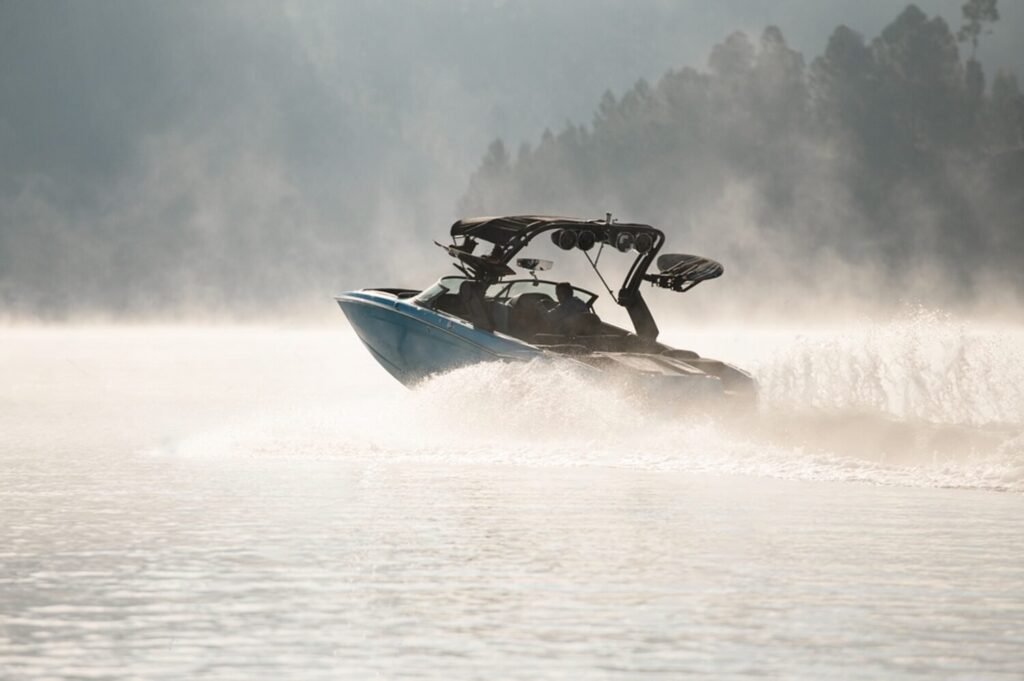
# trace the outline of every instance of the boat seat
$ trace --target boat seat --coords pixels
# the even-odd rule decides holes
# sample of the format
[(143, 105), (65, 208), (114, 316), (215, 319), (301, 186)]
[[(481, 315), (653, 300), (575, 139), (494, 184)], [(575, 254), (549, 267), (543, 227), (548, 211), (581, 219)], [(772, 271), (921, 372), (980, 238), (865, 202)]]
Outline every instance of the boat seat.
[(503, 333), (509, 333), (511, 328), (510, 323), (511, 310), (509, 306), (501, 302), (490, 300), (485, 300), (486, 305), (491, 319), (494, 323), (494, 329)]
[(478, 328), (489, 331), (494, 330), (494, 325), (484, 300), (482, 288), (478, 282), (467, 280), (460, 285), (459, 296), (464, 312), (464, 318)]
[(511, 299), (508, 304), (510, 309), (508, 320), (508, 331), (517, 337), (526, 339), (541, 331), (546, 330), (546, 305), (554, 305), (553, 301), (547, 294), (530, 292), (518, 295)]

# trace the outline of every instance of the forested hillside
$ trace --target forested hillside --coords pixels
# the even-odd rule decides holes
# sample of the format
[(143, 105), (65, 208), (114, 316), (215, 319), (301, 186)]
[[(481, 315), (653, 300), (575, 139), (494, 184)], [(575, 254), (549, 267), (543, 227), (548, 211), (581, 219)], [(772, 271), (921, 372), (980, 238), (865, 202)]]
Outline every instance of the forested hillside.
[(788, 46), (780, 28), (767, 27), (757, 40), (737, 31), (713, 48), (704, 70), (689, 68), (668, 72), (654, 85), (642, 80), (622, 95), (604, 94), (589, 125), (569, 123), (558, 133), (546, 131), (539, 142), (510, 151), (500, 139), (492, 142), (461, 203), (462, 214), (543, 213), (600, 216), (608, 209), (625, 219), (655, 223), (669, 232), (671, 246), (720, 258), (749, 285), (833, 286), (869, 297), (894, 287), (917, 300), (938, 301), (1008, 295), (1024, 286), (1024, 103), (1016, 75), (1002, 69), (986, 75), (974, 56), (978, 41), (999, 24), (994, 0), (970, 0), (959, 28), (908, 5), (878, 36), (869, 40), (843, 25), (833, 30), (824, 53), (809, 61)]

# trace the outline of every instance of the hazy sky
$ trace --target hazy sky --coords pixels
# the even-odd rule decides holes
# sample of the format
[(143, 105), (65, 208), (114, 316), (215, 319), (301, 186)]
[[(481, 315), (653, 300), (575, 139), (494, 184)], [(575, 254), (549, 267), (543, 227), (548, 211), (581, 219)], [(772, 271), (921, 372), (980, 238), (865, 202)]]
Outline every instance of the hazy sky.
[[(239, 243), (284, 231), (323, 241), (326, 250), (351, 257), (351, 245), (371, 246), (384, 228), (442, 235), (469, 177), (489, 141), (500, 134), (512, 146), (537, 139), (545, 127), (588, 121), (605, 89), (621, 92), (642, 76), (654, 81), (670, 68), (705, 65), (710, 48), (736, 28), (757, 35), (766, 24), (776, 24), (808, 61), (821, 52), (832, 29), (842, 22), (872, 38), (904, 5), (875, 0), (853, 3), (804, 0), (690, 2), (620, 0), (514, 1), (295, 2), (0, 1), (0, 304), (15, 267), (26, 269), (21, 280), (89, 252), (118, 245), (129, 262), (140, 243), (157, 243), (167, 235), (233, 230)], [(1004, 63), (1024, 74), (1024, 53), (1015, 43), (1024, 32), (1024, 2), (1004, 2), (994, 34), (984, 37), (981, 55), (990, 76)], [(917, 2), (926, 13), (942, 13), (954, 27), (960, 25), (958, 0)], [(287, 249), (287, 238), (272, 243)]]

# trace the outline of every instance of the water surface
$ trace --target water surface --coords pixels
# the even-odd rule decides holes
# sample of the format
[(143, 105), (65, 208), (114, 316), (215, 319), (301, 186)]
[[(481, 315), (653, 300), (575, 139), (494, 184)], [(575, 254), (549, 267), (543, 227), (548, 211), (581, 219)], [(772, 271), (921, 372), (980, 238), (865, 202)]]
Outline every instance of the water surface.
[(674, 413), (610, 386), (594, 386), (560, 366), (488, 366), (457, 372), (410, 392), (391, 382), (346, 331), (239, 328), (10, 328), (0, 336), (0, 670), (4, 679), (83, 678), (209, 679), (464, 678), (922, 678), (1017, 679), (1024, 673), (1024, 546), (1018, 528), (1024, 505), (1024, 335), (1015, 330), (970, 327), (932, 318), (816, 332), (714, 330), (688, 334), (689, 345), (755, 370), (765, 393), (762, 412), (749, 420)]

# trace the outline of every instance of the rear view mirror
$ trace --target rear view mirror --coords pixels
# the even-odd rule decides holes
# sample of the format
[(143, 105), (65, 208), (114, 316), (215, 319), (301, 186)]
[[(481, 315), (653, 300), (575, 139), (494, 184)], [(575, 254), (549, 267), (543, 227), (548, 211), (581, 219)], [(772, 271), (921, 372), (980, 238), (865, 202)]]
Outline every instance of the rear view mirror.
[(535, 271), (543, 271), (551, 269), (553, 266), (553, 261), (534, 258), (518, 258), (516, 261), (517, 266), (532, 272)]

